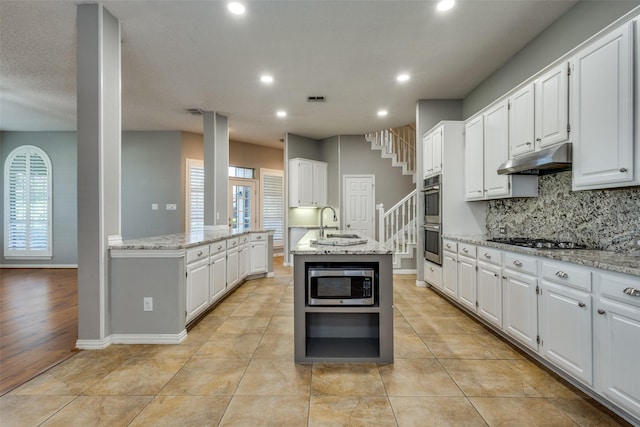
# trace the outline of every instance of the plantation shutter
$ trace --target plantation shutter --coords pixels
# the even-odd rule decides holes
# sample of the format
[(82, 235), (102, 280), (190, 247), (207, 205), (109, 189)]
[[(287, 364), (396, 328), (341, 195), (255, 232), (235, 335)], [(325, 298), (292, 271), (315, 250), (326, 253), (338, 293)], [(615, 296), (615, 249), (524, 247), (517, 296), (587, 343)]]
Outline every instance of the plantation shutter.
[(263, 184), (263, 229), (275, 230), (274, 235), (274, 244), (283, 242), (283, 222), (284, 212), (283, 189), (283, 176), (263, 174), (262, 178)]
[(204, 230), (204, 166), (201, 164), (195, 164), (191, 163), (189, 167), (189, 216), (189, 231), (194, 232), (194, 231), (199, 232)]
[(5, 213), (5, 255), (9, 257), (51, 257), (51, 169), (49, 157), (41, 149), (31, 146), (24, 146), (16, 149), (8, 156), (5, 171), (6, 182), (5, 191), (6, 208)]

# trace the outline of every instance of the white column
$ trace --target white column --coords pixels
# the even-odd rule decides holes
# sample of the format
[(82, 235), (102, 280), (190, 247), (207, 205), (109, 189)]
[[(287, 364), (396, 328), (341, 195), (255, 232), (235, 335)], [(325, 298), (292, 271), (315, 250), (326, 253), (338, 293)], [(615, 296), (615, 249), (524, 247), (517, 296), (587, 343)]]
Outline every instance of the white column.
[(121, 106), (120, 25), (118, 20), (100, 4), (80, 4), (77, 8), (77, 90), (78, 234), (78, 337), (77, 347), (82, 348), (102, 348), (109, 345), (108, 298), (108, 246), (110, 241), (116, 242), (121, 240), (120, 204), (121, 127)]

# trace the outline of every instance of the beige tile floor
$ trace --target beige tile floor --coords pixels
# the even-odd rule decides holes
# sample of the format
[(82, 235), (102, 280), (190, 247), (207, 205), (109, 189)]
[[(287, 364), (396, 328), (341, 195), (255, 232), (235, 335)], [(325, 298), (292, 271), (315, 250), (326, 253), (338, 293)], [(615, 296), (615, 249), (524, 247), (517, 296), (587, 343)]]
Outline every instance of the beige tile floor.
[(432, 291), (415, 286), (415, 275), (394, 276), (395, 313), (394, 324), (395, 363), (386, 365), (366, 364), (328, 364), (296, 365), (293, 361), (293, 299), (291, 270), (278, 266), (275, 277), (246, 282), (189, 332), (187, 340), (179, 345), (113, 345), (104, 350), (82, 352), (0, 398), (0, 426), (261, 426), (604, 426), (625, 425), (622, 421), (579, 392), (539, 367)]

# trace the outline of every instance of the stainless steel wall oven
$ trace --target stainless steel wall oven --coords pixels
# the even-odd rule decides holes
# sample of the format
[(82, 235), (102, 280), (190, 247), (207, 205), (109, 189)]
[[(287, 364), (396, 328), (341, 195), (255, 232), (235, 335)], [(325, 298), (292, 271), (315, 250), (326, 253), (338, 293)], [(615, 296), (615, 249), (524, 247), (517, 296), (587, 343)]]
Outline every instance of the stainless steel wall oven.
[(424, 214), (424, 219), (423, 226), (424, 234), (423, 238), (424, 242), (424, 258), (431, 262), (441, 265), (442, 261), (442, 238), (441, 234), (442, 228), (442, 218), (441, 214), (442, 210), (441, 175), (437, 175), (424, 180), (422, 192), (423, 196)]

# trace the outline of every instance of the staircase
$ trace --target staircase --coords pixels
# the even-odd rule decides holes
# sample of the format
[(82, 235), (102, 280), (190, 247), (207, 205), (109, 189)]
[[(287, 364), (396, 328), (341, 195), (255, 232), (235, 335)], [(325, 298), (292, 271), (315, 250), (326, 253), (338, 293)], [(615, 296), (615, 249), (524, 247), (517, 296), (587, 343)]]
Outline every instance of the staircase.
[(406, 196), (389, 210), (385, 212), (383, 204), (377, 205), (379, 222), (378, 223), (378, 238), (380, 242), (393, 249), (393, 269), (401, 269), (401, 260), (404, 258), (413, 258), (415, 255), (415, 249), (417, 245), (417, 190), (414, 190)]
[[(400, 269), (402, 259), (414, 257), (417, 244), (417, 192), (415, 189), (386, 212), (382, 203), (378, 205), (378, 240), (394, 250), (393, 269)], [(380, 150), (382, 158), (391, 158), (393, 167), (401, 167), (403, 175), (411, 175), (413, 184), (417, 181), (416, 168), (416, 128), (414, 123), (404, 126), (386, 129), (366, 134), (365, 138), (371, 145), (371, 150)]]
[(415, 124), (410, 124), (404, 126), (386, 129), (366, 134), (365, 138), (371, 145), (372, 150), (380, 150), (382, 158), (391, 158), (393, 167), (401, 167), (404, 175), (411, 175), (414, 183), (416, 182), (416, 131)]

